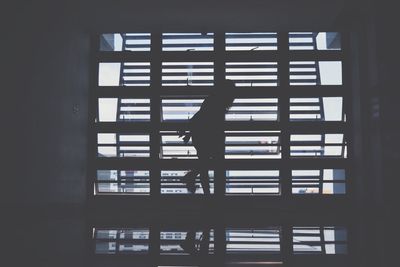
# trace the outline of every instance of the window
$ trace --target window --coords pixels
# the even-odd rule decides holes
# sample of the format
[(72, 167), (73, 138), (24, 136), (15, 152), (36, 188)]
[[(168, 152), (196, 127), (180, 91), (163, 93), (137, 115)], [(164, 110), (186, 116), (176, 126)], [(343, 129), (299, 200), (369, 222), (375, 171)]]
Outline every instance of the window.
[[(235, 100), (225, 117), (225, 158), (210, 163), (209, 169), (211, 192), (228, 198), (234, 196), (264, 196), (282, 198), (318, 196), (322, 198), (345, 196), (349, 191), (348, 181), (351, 177), (347, 165), (349, 160), (347, 127), (348, 95), (346, 88), (346, 74), (341, 33), (334, 32), (237, 32), (215, 33), (211, 32), (167, 33), (109, 33), (99, 35), (96, 41), (98, 45), (95, 58), (96, 72), (93, 91), (94, 124), (91, 138), (95, 140), (96, 152), (92, 154), (93, 163), (92, 178), (95, 195), (141, 195), (154, 196), (189, 195), (181, 179), (196, 163), (196, 152), (191, 143), (185, 144), (177, 134), (178, 129), (187, 127), (187, 123), (200, 108), (202, 103), (209, 93), (220, 88), (221, 81), (229, 79), (235, 82)], [(204, 193), (198, 180), (195, 195)]]

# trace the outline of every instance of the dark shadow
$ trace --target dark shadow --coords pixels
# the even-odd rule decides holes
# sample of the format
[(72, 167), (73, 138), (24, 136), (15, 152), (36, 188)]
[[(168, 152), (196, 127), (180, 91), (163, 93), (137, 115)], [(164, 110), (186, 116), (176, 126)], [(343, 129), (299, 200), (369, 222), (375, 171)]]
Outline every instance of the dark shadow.
[(225, 80), (222, 87), (212, 92), (203, 102), (199, 111), (189, 120), (188, 131), (183, 129), (179, 131), (179, 137), (182, 137), (186, 145), (192, 137), (192, 143), (196, 150), (199, 161), (199, 167), (190, 171), (184, 176), (183, 180), (189, 192), (194, 193), (196, 189), (195, 182), (197, 176), (200, 175), (200, 181), (205, 195), (210, 194), (210, 189), (208, 172), (211, 160), (224, 157), (224, 128), (225, 114), (231, 106), (234, 100), (233, 91), (235, 85), (233, 81)]

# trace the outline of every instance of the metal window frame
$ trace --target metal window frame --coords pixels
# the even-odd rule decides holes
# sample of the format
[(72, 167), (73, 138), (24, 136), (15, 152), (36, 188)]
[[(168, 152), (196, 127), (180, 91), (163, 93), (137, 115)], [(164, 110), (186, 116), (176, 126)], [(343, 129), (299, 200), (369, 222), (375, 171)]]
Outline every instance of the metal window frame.
[[(189, 167), (197, 164), (191, 160), (159, 160), (160, 140), (160, 130), (171, 130), (177, 126), (173, 123), (164, 123), (160, 121), (161, 95), (173, 96), (183, 94), (207, 94), (213, 87), (189, 88), (174, 87), (162, 88), (161, 84), (162, 68), (161, 63), (167, 61), (214, 61), (214, 87), (217, 88), (225, 78), (225, 63), (236, 61), (276, 61), (278, 65), (278, 86), (262, 88), (236, 88), (235, 93), (241, 97), (278, 97), (278, 115), (279, 121), (226, 123), (228, 129), (235, 128), (274, 130), (281, 130), (282, 159), (244, 160), (231, 160), (219, 159), (212, 163), (215, 174), (215, 192), (210, 198), (227, 202), (233, 197), (225, 194), (225, 169), (242, 167), (247, 168), (271, 168), (280, 170), (281, 196), (249, 196), (243, 200), (252, 203), (261, 199), (296, 203), (302, 201), (309, 203), (321, 201), (344, 203), (351, 201), (354, 191), (351, 166), (352, 147), (351, 142), (351, 102), (350, 77), (348, 58), (348, 39), (346, 34), (341, 31), (342, 50), (312, 51), (289, 50), (289, 31), (277, 32), (278, 50), (254, 51), (225, 51), (225, 32), (214, 30), (214, 51), (188, 51), (178, 52), (162, 51), (162, 32), (154, 29), (151, 33), (151, 48), (149, 52), (131, 52), (127, 51), (109, 52), (99, 50), (99, 34), (92, 35), (91, 84), (89, 108), (89, 150), (88, 193), (90, 202), (113, 200), (118, 201), (127, 199), (142, 200), (160, 204), (166, 198), (174, 198), (178, 196), (160, 195), (160, 170), (165, 167), (172, 168), (184, 165)], [(129, 169), (129, 166), (139, 166), (150, 171), (150, 196), (120, 195), (93, 195), (97, 169)], [(348, 159), (332, 158), (290, 158), (290, 133), (307, 133), (311, 131), (319, 133), (323, 131), (338, 131), (346, 136)], [(291, 170), (298, 168), (342, 168), (346, 170), (346, 195), (292, 195), (291, 180)], [(150, 135), (150, 159), (133, 158), (97, 158), (96, 133), (111, 131), (122, 133), (145, 129)], [(347, 122), (316, 122), (302, 121), (291, 122), (289, 118), (290, 97), (317, 97), (336, 96), (343, 97), (343, 112), (347, 117)], [(342, 62), (342, 85), (289, 86), (289, 62), (295, 60), (333, 60)], [(143, 61), (150, 62), (150, 86), (146, 88), (134, 88), (119, 86), (105, 88), (98, 85), (98, 62), (117, 62), (120, 61)], [(133, 123), (119, 122), (95, 122), (98, 117), (97, 100), (101, 97), (150, 97), (150, 122)], [(184, 195), (178, 197), (197, 198), (197, 196)]]

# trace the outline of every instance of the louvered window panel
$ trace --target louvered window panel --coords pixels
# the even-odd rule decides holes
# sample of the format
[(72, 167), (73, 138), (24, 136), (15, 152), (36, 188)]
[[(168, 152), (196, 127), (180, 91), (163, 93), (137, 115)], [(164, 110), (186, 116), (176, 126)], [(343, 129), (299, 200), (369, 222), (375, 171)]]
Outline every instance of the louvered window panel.
[(291, 61), (289, 67), (290, 73), (290, 85), (298, 86), (301, 85), (305, 86), (316, 85), (342, 85), (342, 65), (340, 61)]
[(227, 113), (225, 117), (227, 121), (274, 121), (278, 120), (278, 98), (236, 98)]
[(225, 136), (225, 159), (277, 159), (281, 158), (280, 136), (280, 132), (274, 131), (226, 131)]
[(130, 51), (135, 52), (150, 51), (151, 45), (151, 33), (112, 33), (108, 34), (100, 34), (100, 51)]
[(336, 32), (289, 32), (289, 46), (290, 50), (341, 50), (341, 37), (340, 33)]
[(162, 86), (214, 86), (214, 66), (213, 62), (162, 62)]
[(290, 98), (290, 121), (345, 121), (345, 116), (343, 106), (343, 97), (308, 97), (306, 98)]
[(97, 170), (95, 189), (96, 194), (119, 194), (148, 195), (150, 194), (150, 178), (148, 170)]
[(295, 157), (326, 157), (347, 158), (347, 147), (345, 139), (343, 134), (292, 134), (290, 137), (290, 156)]
[(150, 99), (146, 98), (100, 98), (98, 101), (99, 121), (102, 122), (146, 122), (150, 121)]
[(280, 253), (280, 229), (276, 228), (262, 229), (237, 228), (235, 229), (226, 229), (226, 254), (265, 254), (269, 253), (276, 254)]
[(276, 62), (227, 62), (225, 66), (226, 75), (226, 79), (234, 81), (235, 85), (238, 87), (244, 87), (277, 86), (278, 84), (278, 66)]
[(176, 131), (163, 131), (159, 134), (161, 135), (161, 140), (160, 159), (197, 159), (196, 149), (194, 148), (191, 141), (187, 144), (184, 143), (182, 139), (178, 137)]
[(344, 169), (311, 169), (307, 170), (291, 170), (292, 178), (292, 194), (320, 194), (327, 195), (346, 194), (346, 174)]
[(147, 254), (149, 250), (149, 229), (99, 229), (94, 229), (95, 249), (95, 254)]
[(150, 62), (104, 62), (99, 63), (99, 67), (98, 86), (143, 86), (145, 87), (150, 86)]
[(175, 96), (166, 98), (168, 97), (162, 99), (161, 107), (162, 111), (161, 122), (186, 122), (192, 118), (195, 113), (199, 111), (202, 104), (204, 100), (204, 97), (190, 96), (180, 96), (178, 97)]
[[(183, 177), (191, 170), (161, 170), (161, 194), (187, 194), (189, 193), (184, 180), (188, 178)], [(210, 193), (213, 194), (214, 190), (214, 171), (208, 171), (209, 180), (210, 184)], [(200, 178), (196, 176), (196, 182), (195, 180), (196, 188), (195, 194), (203, 194), (203, 190), (200, 184)]]
[(98, 157), (129, 157), (146, 158), (150, 156), (150, 144), (149, 135), (140, 133), (135, 134), (117, 133), (98, 133)]
[[(163, 255), (182, 255), (180, 256), (193, 254), (197, 252), (204, 247), (200, 244), (203, 238), (207, 238), (208, 243), (207, 250), (204, 254), (214, 254), (214, 231), (215, 230), (211, 229), (206, 231), (178, 230), (162, 230), (160, 233), (160, 254)], [(193, 244), (193, 248), (189, 245), (190, 249), (186, 246), (184, 246), (188, 244), (194, 243)]]
[(294, 227), (293, 232), (293, 246), (294, 254), (347, 254), (347, 232), (346, 228), (342, 227), (333, 227), (325, 226), (323, 227)]
[(280, 181), (279, 170), (226, 170), (226, 190), (225, 194), (230, 195), (280, 195)]
[(226, 51), (248, 51), (269, 50), (277, 50), (277, 33), (269, 32), (250, 32), (248, 33), (226, 33), (225, 35)]
[(165, 51), (213, 51), (214, 41), (214, 33), (163, 33), (162, 38), (162, 50)]

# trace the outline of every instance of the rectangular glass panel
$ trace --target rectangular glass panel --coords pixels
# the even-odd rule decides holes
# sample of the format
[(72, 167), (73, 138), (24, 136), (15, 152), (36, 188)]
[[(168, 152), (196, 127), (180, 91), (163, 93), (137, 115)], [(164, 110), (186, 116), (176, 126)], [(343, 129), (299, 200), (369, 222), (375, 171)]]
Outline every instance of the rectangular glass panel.
[(197, 254), (201, 251), (207, 254), (214, 254), (214, 229), (205, 229), (198, 231), (184, 231), (180, 230), (176, 231), (160, 231), (160, 255), (184, 255)]
[(307, 98), (290, 98), (290, 120), (293, 121), (345, 121), (345, 115), (343, 111), (343, 97), (309, 97)]
[(289, 49), (292, 50), (341, 50), (341, 37), (340, 33), (336, 32), (289, 32)]
[(249, 87), (272, 86), (278, 86), (278, 81), (277, 62), (227, 62), (225, 66), (226, 68), (226, 79), (234, 81), (236, 87), (240, 87), (244, 86)]
[(128, 98), (130, 99), (122, 98), (99, 98), (98, 102), (99, 122), (115, 122), (119, 121), (134, 122), (143, 122), (150, 121), (150, 99), (140, 98)]
[(184, 96), (167, 98), (162, 99), (162, 112), (161, 121), (166, 122), (181, 122), (190, 120), (197, 111), (199, 111), (204, 100), (204, 97)]
[(290, 85), (304, 85), (302, 86), (311, 85), (342, 85), (342, 61), (291, 61), (289, 66), (290, 70)]
[(281, 158), (280, 139), (280, 131), (225, 131), (226, 136), (225, 139), (225, 159), (256, 159)]
[(334, 157), (347, 158), (347, 146), (343, 134), (292, 134), (290, 137), (290, 156), (295, 157)]
[(150, 33), (110, 33), (106, 34), (100, 34), (100, 51), (133, 51), (137, 52), (138, 51), (150, 51), (151, 35)]
[(251, 195), (257, 195), (261, 194), (268, 195), (276, 195), (280, 194), (280, 183), (279, 170), (226, 170), (226, 189), (225, 193), (228, 195), (232, 194)]
[(293, 227), (293, 249), (295, 254), (347, 254), (347, 232), (346, 228), (342, 227)]
[(95, 250), (95, 254), (141, 254), (148, 253), (149, 249), (149, 229), (98, 229), (94, 228)]
[[(278, 118), (278, 98), (236, 98), (231, 106), (225, 116), (226, 121), (276, 121)], [(162, 121), (177, 122), (187, 121), (191, 119), (195, 113), (199, 111), (204, 100), (204, 97), (186, 97), (182, 96), (178, 98), (174, 98), (162, 99)]]
[(346, 194), (346, 177), (344, 169), (321, 169), (317, 170), (292, 170), (292, 193), (295, 194)]
[(213, 51), (214, 45), (214, 33), (162, 33), (162, 50), (165, 51)]
[(98, 157), (150, 157), (149, 134), (139, 134), (105, 133), (97, 133)]
[(150, 63), (148, 62), (99, 62), (98, 85), (100, 86), (150, 86)]
[[(191, 170), (161, 170), (161, 194), (188, 194), (191, 193), (187, 190), (184, 176)], [(210, 189), (210, 193), (213, 194), (214, 192), (214, 171), (208, 171)], [(199, 176), (196, 179), (196, 189), (195, 194), (204, 194), (203, 189), (201, 186)]]
[(214, 62), (162, 62), (162, 86), (214, 86)]
[(267, 50), (277, 50), (277, 33), (269, 32), (250, 32), (248, 33), (226, 33), (225, 35), (226, 51), (246, 51)]
[(229, 254), (251, 254), (280, 253), (280, 228), (267, 228), (265, 229), (226, 229), (226, 252)]
[(150, 192), (150, 187), (149, 170), (97, 170), (97, 177), (95, 186), (96, 194), (129, 194), (148, 195)]
[(192, 145), (192, 140), (190, 140), (187, 145), (178, 135), (176, 131), (161, 131), (161, 140), (160, 159), (197, 159), (197, 155), (196, 150)]
[(231, 106), (228, 111), (225, 117), (227, 121), (274, 121), (278, 120), (278, 98), (236, 98)]

